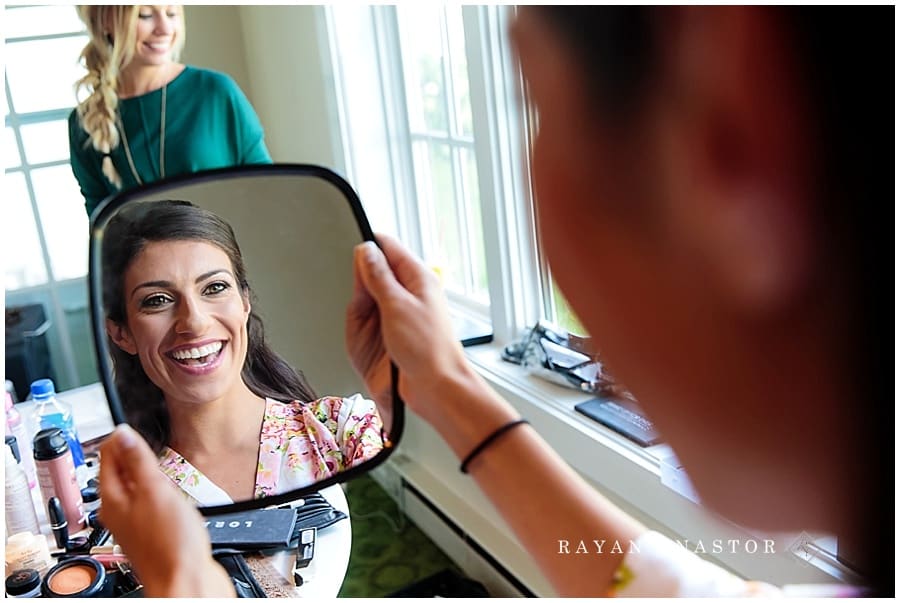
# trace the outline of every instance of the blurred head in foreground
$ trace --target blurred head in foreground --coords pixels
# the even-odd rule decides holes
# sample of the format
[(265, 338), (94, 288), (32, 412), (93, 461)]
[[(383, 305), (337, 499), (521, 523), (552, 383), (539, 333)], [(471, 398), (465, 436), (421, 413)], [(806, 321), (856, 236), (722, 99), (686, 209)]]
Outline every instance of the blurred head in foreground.
[(890, 8), (702, 7), (528, 7), (521, 9), (511, 32), (540, 121), (532, 160), (541, 236), (555, 278), (614, 372), (648, 412), (688, 470), (706, 507), (746, 526), (775, 531), (818, 530), (838, 534), (839, 553), (880, 587), (893, 590), (893, 418), (891, 322), (893, 270), (893, 13)]

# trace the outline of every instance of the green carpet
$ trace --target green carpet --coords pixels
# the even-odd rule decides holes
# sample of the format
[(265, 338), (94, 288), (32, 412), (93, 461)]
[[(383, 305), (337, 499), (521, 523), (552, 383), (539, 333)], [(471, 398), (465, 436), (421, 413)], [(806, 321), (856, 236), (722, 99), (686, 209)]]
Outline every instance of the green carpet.
[(338, 597), (382, 597), (445, 569), (457, 569), (455, 565), (429, 538), (401, 513), (396, 504), (377, 482), (366, 475), (344, 484), (352, 525), (352, 544), (347, 573)]

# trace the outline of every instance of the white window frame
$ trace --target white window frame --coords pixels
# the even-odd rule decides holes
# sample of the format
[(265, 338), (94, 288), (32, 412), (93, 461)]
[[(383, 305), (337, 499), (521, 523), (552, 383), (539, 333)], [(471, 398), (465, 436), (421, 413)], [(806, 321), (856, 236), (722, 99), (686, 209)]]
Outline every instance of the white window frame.
[[(537, 273), (537, 246), (533, 237), (518, 234), (532, 232), (529, 193), (522, 184), (527, 171), (522, 164), (522, 113), (509, 113), (506, 108), (519, 105), (514, 97), (516, 88), (509, 85), (486, 87), (483, 83), (499, 76), (507, 80), (517, 78), (505, 37), (510, 10), (506, 7), (462, 7), (474, 132), (473, 149), (478, 167), (479, 189), (490, 307), (449, 291), (448, 296), (452, 311), (473, 320), (490, 321), (495, 341), (510, 341), (520, 335), (523, 327), (536, 321), (542, 306), (539, 283), (528, 276)], [(398, 235), (413, 252), (423, 256), (423, 236), (418, 225), (422, 223), (413, 172), (412, 142), (422, 137), (409, 131), (396, 10), (390, 6), (370, 7), (382, 95), (387, 147), (397, 210), (394, 219)], [(357, 169), (352, 151), (352, 137), (342, 119), (342, 142), (347, 156), (346, 165), (349, 179), (355, 182)], [(336, 60), (338, 97), (342, 98), (340, 60)], [(328, 18), (333, 56), (337, 56), (330, 14)], [(485, 35), (492, 30), (496, 35)]]
[(534, 324), (541, 316), (543, 286), (540, 277), (540, 260), (534, 221), (528, 162), (527, 124), (520, 100), (524, 86), (511, 53), (508, 32), (512, 9), (508, 7), (479, 7), (463, 6), (463, 14), (475, 136), (477, 163), (488, 168), (479, 171), (483, 224), (491, 305), (490, 316), (497, 342), (507, 343), (519, 337), (522, 329)]
[[(35, 194), (31, 171), (70, 164), (69, 159), (63, 159), (32, 164), (28, 162), (20, 130), (21, 126), (67, 119), (72, 107), (27, 113), (18, 113), (15, 108), (9, 82), (5, 76), (4, 85), (8, 111), (5, 121), (4, 137), (8, 126), (13, 133), (19, 157), (19, 166), (4, 169), (4, 175), (18, 173), (23, 174), (39, 242), (47, 280), (43, 283), (6, 291), (5, 296), (46, 292), (49, 298), (48, 316), (53, 322), (62, 353), (62, 358), (55, 358), (57, 370), (64, 371), (60, 376), (73, 386), (81, 385), (74, 359), (75, 351), (60, 292), (61, 287), (86, 282), (87, 276), (58, 280), (55, 275)], [(71, 37), (86, 37), (86, 30), (40, 35), (13, 37), (4, 37), (5, 44), (48, 40)], [(87, 245), (87, 233), (85, 233), (85, 242)]]

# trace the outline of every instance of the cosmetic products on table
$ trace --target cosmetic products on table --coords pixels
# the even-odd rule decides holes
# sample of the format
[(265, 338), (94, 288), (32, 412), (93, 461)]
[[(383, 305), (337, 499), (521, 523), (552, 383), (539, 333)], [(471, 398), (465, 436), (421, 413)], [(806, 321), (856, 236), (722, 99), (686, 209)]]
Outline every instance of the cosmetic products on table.
[[(82, 479), (97, 474), (99, 456), (93, 454), (94, 463), (84, 464), (85, 473), (78, 477), (72, 444), (80, 445), (68, 420), (72, 418), (71, 406), (55, 398), (52, 384), (36, 382), (32, 392), (44, 395), (44, 400), (36, 400), (34, 415), (20, 414), (7, 404), (7, 434), (4, 455), (5, 470), (6, 536), (5, 558), (6, 592), (7, 597), (115, 597), (139, 594), (141, 585), (128, 560), (117, 545), (107, 544), (111, 534), (100, 522), (101, 493), (97, 479)], [(28, 482), (23, 455), (27, 455), (35, 474), (34, 489)], [(30, 436), (13, 437), (28, 433), (27, 426), (38, 430)]]
[(115, 597), (132, 595), (141, 588), (140, 581), (132, 569), (128, 559), (118, 545), (96, 545), (109, 537), (109, 533), (103, 525), (93, 529), (89, 535), (77, 534), (71, 537), (67, 534), (64, 516), (59, 508), (59, 501), (53, 498), (48, 507), (53, 535), (57, 543), (65, 545), (55, 552), (49, 553), (47, 536), (25, 532), (11, 536), (6, 545), (6, 577), (7, 597)]

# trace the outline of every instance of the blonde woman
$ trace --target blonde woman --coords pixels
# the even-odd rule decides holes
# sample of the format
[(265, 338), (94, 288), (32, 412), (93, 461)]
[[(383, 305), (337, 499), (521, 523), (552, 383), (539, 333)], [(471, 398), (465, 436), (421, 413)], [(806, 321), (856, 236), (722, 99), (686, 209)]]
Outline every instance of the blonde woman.
[(89, 215), (104, 198), (119, 191), (174, 175), (227, 166), (271, 162), (260, 122), (248, 100), (234, 81), (225, 74), (177, 62), (186, 39), (182, 6), (78, 6), (78, 14), (87, 27), (90, 38), (80, 57), (88, 73), (76, 83), (76, 93), (83, 98), (69, 117), (70, 160)]

